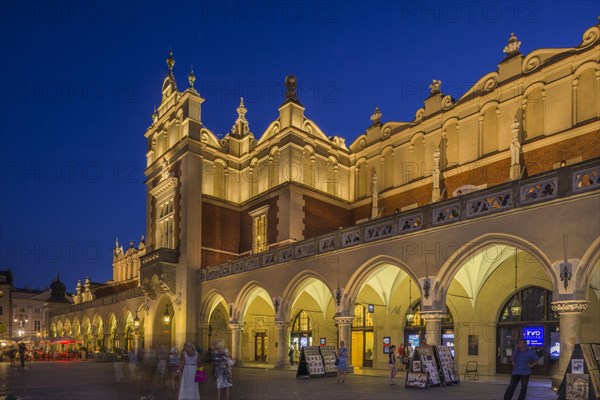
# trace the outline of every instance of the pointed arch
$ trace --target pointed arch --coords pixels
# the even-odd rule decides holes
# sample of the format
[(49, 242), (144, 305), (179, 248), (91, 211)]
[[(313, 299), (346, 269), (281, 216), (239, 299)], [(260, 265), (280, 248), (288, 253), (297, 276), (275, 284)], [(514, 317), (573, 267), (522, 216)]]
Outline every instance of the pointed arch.
[(325, 301), (330, 302), (334, 300), (334, 289), (330, 286), (325, 278), (316, 272), (306, 270), (301, 272), (292, 278), (284, 290), (282, 296), (282, 302), (278, 316), (281, 319), (289, 321), (292, 316), (291, 314), (293, 306), (300, 294), (305, 290), (307, 286), (316, 281), (322, 284), (325, 289), (323, 292), (318, 294), (322, 309), (321, 312), (326, 312), (326, 308)]
[[(574, 281), (576, 286), (575, 289), (575, 293), (585, 296), (587, 289), (591, 286), (594, 274), (596, 268), (600, 268), (600, 237), (598, 237), (588, 248), (585, 252), (580, 261), (580, 267), (576, 274)], [(600, 288), (598, 288), (598, 292), (600, 292)]]
[[(353, 308), (359, 293), (363, 287), (376, 272), (382, 268), (388, 266), (396, 267), (401, 271), (410, 277), (411, 281), (418, 282), (418, 279), (410, 267), (398, 258), (387, 255), (380, 255), (374, 257), (367, 261), (357, 268), (350, 278), (345, 289), (345, 295), (342, 301), (342, 308), (349, 311), (354, 309)], [(388, 292), (393, 293), (400, 283), (396, 280)], [(420, 285), (416, 284), (416, 286), (420, 297)]]
[(262, 298), (271, 308), (274, 315), (275, 312), (271, 297), (265, 287), (260, 283), (256, 281), (250, 281), (241, 289), (234, 303), (232, 320), (239, 322), (245, 318), (245, 314), (248, 308), (254, 300), (258, 297)]
[(540, 264), (549, 279), (554, 290), (558, 287), (557, 282), (557, 278), (552, 268), (552, 264), (545, 254), (536, 246), (532, 243), (518, 236), (498, 233), (489, 233), (475, 238), (462, 246), (451, 255), (442, 266), (437, 275), (436, 280), (439, 284), (435, 285), (434, 289), (438, 298), (444, 298), (455, 276), (467, 261), (477, 252), (482, 250), (491, 245), (497, 244), (501, 244), (514, 247), (526, 253)]

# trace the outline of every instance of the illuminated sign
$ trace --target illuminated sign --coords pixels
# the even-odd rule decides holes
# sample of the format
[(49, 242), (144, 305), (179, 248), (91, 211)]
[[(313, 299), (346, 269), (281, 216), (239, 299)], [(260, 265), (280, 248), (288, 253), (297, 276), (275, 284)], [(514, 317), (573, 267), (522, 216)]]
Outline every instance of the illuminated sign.
[(374, 313), (374, 304), (368, 304), (368, 312), (370, 313)]
[(523, 338), (529, 346), (544, 346), (544, 326), (525, 326), (523, 329)]

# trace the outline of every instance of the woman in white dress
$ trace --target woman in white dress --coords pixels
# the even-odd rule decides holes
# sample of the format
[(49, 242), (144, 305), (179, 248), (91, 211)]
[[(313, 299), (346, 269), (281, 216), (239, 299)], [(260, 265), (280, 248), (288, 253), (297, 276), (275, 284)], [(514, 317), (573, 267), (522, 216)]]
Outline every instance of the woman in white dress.
[(178, 372), (181, 376), (180, 388), (178, 400), (199, 400), (200, 398), (198, 383), (195, 380), (196, 370), (199, 365), (199, 360), (198, 355), (193, 344), (187, 341), (184, 346), (180, 360)]

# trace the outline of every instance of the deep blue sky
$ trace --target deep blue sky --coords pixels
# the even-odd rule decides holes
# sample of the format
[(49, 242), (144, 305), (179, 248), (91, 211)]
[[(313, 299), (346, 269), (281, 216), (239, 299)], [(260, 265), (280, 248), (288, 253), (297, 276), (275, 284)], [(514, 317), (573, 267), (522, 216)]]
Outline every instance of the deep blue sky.
[(329, 135), (342, 135), (349, 145), (369, 124), (373, 109), (378, 104), (385, 120), (411, 120), (427, 94), (431, 79), (442, 79), (442, 91), (457, 98), (484, 74), (495, 70), (511, 31), (517, 34), (525, 54), (542, 47), (574, 47), (580, 43), (583, 32), (598, 21), (600, 7), (598, 1), (481, 1), (469, 2), (421, 1), (366, 3), (341, 1), (309, 2), (121, 2), (6, 2), (0, 3), (0, 107), (0, 269), (13, 268), (16, 286), (45, 287), (59, 271), (69, 290), (73, 290), (77, 280), (89, 275), (94, 282), (112, 279), (112, 248), (116, 236), (126, 248), (131, 238), (137, 243), (145, 230), (145, 141), (143, 135), (150, 123), (153, 106), (159, 102), (161, 85), (167, 70), (164, 61), (171, 45), (176, 60), (175, 73), (180, 91), (187, 88), (187, 74), (192, 63), (197, 77), (196, 87), (206, 100), (202, 109), (203, 123), (219, 135), (231, 129), (240, 95), (245, 97), (251, 129), (258, 138), (274, 118), (283, 99), (283, 78), (290, 73), (297, 75), (301, 100), (309, 116)]

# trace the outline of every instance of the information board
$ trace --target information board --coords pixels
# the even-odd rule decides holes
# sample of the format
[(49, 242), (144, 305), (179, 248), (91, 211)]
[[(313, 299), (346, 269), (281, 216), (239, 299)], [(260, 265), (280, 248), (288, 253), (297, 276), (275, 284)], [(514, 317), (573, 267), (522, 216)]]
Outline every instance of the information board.
[(576, 344), (573, 351), (562, 382), (558, 392), (558, 400), (595, 400), (600, 399), (600, 344), (594, 343)]
[(442, 383), (440, 377), (437, 363), (435, 355), (433, 346), (425, 345), (421, 345), (416, 348), (413, 356), (413, 360), (420, 361), (420, 367), (422, 372), (428, 372), (429, 381), (431, 385), (439, 385)]

